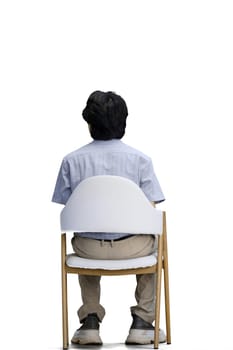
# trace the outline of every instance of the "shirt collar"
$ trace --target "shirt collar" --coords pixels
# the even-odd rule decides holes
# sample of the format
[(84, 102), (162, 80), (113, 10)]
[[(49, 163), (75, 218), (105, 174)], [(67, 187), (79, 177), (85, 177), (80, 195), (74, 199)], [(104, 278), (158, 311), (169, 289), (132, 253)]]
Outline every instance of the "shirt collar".
[(103, 145), (107, 146), (108, 145), (112, 145), (121, 143), (123, 142), (119, 139), (112, 139), (110, 140), (105, 140), (107, 141), (101, 140), (94, 140), (93, 139), (92, 144), (99, 145)]

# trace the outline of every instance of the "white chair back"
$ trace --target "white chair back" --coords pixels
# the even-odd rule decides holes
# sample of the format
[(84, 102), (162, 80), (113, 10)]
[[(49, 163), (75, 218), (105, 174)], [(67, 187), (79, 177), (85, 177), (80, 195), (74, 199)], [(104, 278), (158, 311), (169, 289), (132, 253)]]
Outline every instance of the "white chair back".
[(138, 234), (162, 234), (162, 223), (163, 219), (162, 212), (153, 207), (139, 187), (132, 181), (126, 178), (116, 176), (102, 175), (87, 178), (80, 183), (73, 192), (61, 213), (60, 220), (62, 232), (72, 231), (75, 232), (112, 232)]

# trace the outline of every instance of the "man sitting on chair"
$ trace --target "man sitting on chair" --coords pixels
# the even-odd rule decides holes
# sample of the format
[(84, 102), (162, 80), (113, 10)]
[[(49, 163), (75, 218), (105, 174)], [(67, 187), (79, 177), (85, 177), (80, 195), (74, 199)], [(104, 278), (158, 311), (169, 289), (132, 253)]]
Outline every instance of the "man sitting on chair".
[[(125, 177), (133, 181), (138, 185), (153, 204), (164, 201), (164, 195), (154, 172), (151, 159), (141, 152), (123, 143), (120, 139), (124, 136), (128, 111), (125, 101), (118, 95), (112, 92), (95, 91), (91, 94), (83, 111), (83, 118), (88, 124), (91, 136), (94, 140), (90, 143), (69, 154), (63, 159), (58, 176), (53, 196), (52, 201), (65, 205), (72, 192), (81, 181), (89, 177), (99, 175), (112, 175)], [(74, 251), (79, 257), (98, 259), (122, 259), (142, 257), (152, 254), (156, 248), (156, 240), (154, 235), (135, 235), (111, 233), (93, 233), (84, 232), (73, 234), (72, 243)], [(80, 275), (79, 280), (83, 304), (77, 312), (82, 326), (75, 332), (71, 342), (75, 343), (90, 344), (88, 343), (102, 344), (99, 332), (99, 325), (105, 314), (104, 308), (100, 303), (100, 277)], [(151, 344), (154, 339), (153, 332), (155, 283), (154, 274), (136, 275), (137, 283), (135, 295), (137, 304), (131, 307), (131, 312), (133, 319), (126, 342), (128, 344)], [(161, 329), (158, 337), (160, 342), (165, 342), (166, 336)]]

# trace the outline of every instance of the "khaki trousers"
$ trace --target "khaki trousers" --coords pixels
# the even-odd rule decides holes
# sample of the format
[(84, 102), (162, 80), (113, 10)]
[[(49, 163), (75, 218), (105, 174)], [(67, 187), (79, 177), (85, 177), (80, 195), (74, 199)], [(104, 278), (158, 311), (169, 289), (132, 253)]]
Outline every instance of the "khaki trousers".
[[(123, 240), (115, 241), (102, 241), (86, 238), (76, 236), (72, 238), (72, 244), (74, 252), (80, 257), (94, 259), (123, 259), (140, 257), (152, 254), (157, 247), (157, 241), (154, 235), (145, 235), (141, 234), (132, 236)], [(155, 287), (155, 274), (146, 274), (144, 275), (136, 275), (137, 287), (136, 285), (135, 296), (137, 305), (131, 307), (131, 313), (137, 315), (146, 321), (151, 323), (154, 321)], [(79, 308), (78, 313), (79, 318), (81, 322), (90, 313), (96, 313), (101, 322), (105, 314), (105, 309), (100, 303), (100, 276), (93, 276), (79, 275), (79, 280), (83, 305)]]

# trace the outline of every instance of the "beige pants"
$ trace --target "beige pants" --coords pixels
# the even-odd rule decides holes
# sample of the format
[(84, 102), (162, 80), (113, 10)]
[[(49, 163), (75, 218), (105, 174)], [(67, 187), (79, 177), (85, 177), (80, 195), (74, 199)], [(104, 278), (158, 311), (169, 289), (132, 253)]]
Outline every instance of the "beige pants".
[[(79, 256), (84, 258), (105, 259), (116, 259), (135, 258), (149, 255), (155, 251), (157, 245), (155, 237), (151, 235), (136, 235), (125, 239), (111, 242), (79, 237), (72, 237), (72, 245), (75, 253)], [(154, 274), (147, 274), (143, 275), (136, 275), (137, 284), (135, 294), (137, 305), (131, 307), (131, 313), (136, 314), (146, 321), (152, 323), (154, 320), (155, 286), (155, 278)], [(83, 304), (78, 311), (78, 315), (81, 321), (90, 313), (96, 313), (101, 321), (105, 315), (105, 311), (103, 307), (100, 303), (100, 276), (93, 276), (79, 275), (79, 281), (81, 289), (82, 300)]]

